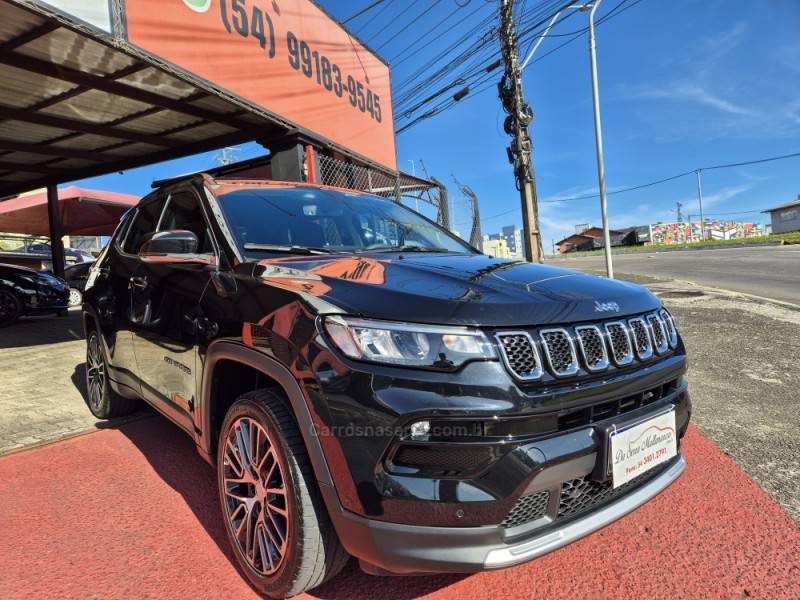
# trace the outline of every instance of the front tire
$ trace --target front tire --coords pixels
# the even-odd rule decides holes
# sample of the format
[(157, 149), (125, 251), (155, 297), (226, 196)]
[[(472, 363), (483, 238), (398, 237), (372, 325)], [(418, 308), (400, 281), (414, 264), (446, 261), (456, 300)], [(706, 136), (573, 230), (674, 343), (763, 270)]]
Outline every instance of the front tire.
[(87, 405), (94, 416), (101, 419), (108, 419), (127, 415), (135, 411), (137, 407), (136, 400), (124, 398), (118, 394), (111, 388), (108, 378), (108, 368), (102, 341), (96, 330), (91, 330), (87, 338), (86, 373)]
[(14, 292), (6, 289), (0, 289), (0, 327), (11, 325), (18, 320), (22, 313), (22, 303)]
[(217, 452), (217, 470), (221, 506), (228, 536), (241, 570), (253, 586), (260, 592), (274, 598), (286, 598), (316, 587), (339, 572), (349, 558), (339, 541), (328, 516), (320, 495), (301, 434), (281, 395), (266, 389), (246, 393), (239, 398), (228, 411), (221, 429)]

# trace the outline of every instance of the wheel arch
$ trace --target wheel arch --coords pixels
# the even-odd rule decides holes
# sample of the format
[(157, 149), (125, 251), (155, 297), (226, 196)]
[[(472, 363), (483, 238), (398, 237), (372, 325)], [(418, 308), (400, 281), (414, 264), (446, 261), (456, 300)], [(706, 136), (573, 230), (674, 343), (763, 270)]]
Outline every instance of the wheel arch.
[(301, 432), (317, 481), (323, 484), (333, 486), (332, 479), (307, 403), (300, 387), (295, 378), (287, 368), (274, 359), (239, 343), (220, 340), (212, 343), (209, 347), (205, 357), (199, 401), (197, 409), (196, 440), (199, 453), (209, 463), (214, 464), (216, 456), (215, 404), (219, 401), (215, 388), (220, 383), (214, 381), (217, 370), (227, 364), (240, 365), (258, 372), (283, 393), (288, 400), (288, 407), (295, 419)]

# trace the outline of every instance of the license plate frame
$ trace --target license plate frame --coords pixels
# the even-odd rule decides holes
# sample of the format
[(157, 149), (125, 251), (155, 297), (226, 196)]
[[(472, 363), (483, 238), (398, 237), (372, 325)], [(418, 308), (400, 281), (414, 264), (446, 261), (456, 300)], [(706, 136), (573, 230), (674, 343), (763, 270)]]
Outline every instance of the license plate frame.
[(670, 460), (677, 455), (677, 440), (676, 417), (674, 407), (657, 414), (619, 428), (613, 426), (609, 432), (608, 447), (608, 461), (611, 473), (612, 487), (617, 488), (646, 472)]

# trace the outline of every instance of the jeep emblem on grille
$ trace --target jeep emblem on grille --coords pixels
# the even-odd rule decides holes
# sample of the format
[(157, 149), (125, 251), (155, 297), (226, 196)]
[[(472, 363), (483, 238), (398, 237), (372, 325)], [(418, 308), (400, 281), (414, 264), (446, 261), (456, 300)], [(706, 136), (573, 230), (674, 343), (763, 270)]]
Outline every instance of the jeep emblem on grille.
[(615, 302), (608, 302), (602, 303), (598, 301), (594, 301), (594, 308), (595, 312), (607, 312), (611, 311), (619, 313), (620, 309), (619, 304)]

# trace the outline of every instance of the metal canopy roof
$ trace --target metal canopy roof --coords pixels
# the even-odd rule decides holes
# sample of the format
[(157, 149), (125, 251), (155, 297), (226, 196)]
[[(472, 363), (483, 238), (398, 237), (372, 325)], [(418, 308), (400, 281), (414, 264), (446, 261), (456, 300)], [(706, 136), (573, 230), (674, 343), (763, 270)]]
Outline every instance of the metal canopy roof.
[[(58, 208), (63, 235), (111, 235), (116, 227), (122, 215), (139, 201), (139, 197), (132, 195), (70, 187), (58, 190)], [(46, 191), (36, 194), (26, 195), (0, 202), (0, 231), (42, 236), (49, 235), (48, 210), (48, 201)]]
[(113, 38), (88, 27), (83, 27), (40, 5), (20, 5), (9, 0), (0, 0), (0, 197), (43, 186), (128, 169), (251, 140), (276, 139), (290, 132), (289, 126), (201, 82), (190, 81), (146, 54), (115, 47)]

